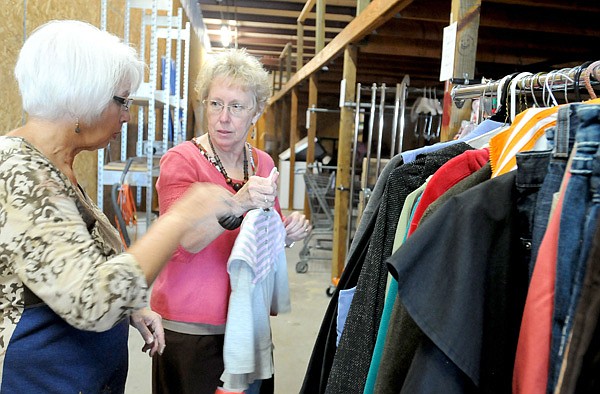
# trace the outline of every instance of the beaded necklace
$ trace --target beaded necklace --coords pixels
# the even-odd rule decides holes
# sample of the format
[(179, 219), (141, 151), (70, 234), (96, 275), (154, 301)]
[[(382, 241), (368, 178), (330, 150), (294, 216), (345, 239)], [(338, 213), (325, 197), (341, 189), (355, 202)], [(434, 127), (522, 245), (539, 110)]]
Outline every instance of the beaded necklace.
[[(248, 180), (249, 179), (248, 162), (246, 150), (245, 148), (243, 152), (244, 156), (244, 162), (243, 166), (244, 174), (244, 179), (242, 183), (237, 182), (233, 182), (232, 178), (228, 176), (228, 175), (214, 147), (209, 134), (207, 135), (210, 147), (213, 152), (213, 156), (210, 156), (203, 146), (199, 143), (197, 139), (194, 139), (195, 144), (196, 144), (200, 151), (215, 167), (223, 176), (227, 184), (233, 188), (235, 192), (239, 191)], [(246, 146), (250, 154), (250, 161), (253, 172), (254, 170), (254, 162), (252, 154), (252, 149), (250, 144), (246, 143)]]

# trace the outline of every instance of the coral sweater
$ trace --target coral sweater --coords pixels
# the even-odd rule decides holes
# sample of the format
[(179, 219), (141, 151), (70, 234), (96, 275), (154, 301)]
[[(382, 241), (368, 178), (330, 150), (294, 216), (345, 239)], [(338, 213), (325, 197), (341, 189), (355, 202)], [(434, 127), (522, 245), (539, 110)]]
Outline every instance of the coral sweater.
[[(230, 291), (229, 276), (227, 272), (227, 262), (239, 230), (225, 231), (209, 245), (198, 253), (190, 253), (179, 247), (154, 283), (151, 296), (151, 308), (162, 315), (165, 319), (182, 322), (221, 325), (226, 323)], [(190, 140), (171, 148), (162, 158), (160, 164), (160, 175), (156, 184), (161, 214), (167, 211), (170, 207), (187, 189), (193, 182), (210, 182), (227, 187), (223, 175), (200, 152), (197, 146)], [(268, 177), (274, 165), (272, 158), (265, 152), (253, 148), (256, 176)], [(274, 208), (280, 213), (279, 201)]]

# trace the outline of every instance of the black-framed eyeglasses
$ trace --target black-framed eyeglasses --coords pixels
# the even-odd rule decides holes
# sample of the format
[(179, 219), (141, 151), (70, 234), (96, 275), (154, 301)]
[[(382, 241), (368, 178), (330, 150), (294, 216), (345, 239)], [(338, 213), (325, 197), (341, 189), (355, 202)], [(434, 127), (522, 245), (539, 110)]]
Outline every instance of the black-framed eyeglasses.
[(129, 98), (122, 97), (118, 96), (113, 96), (113, 100), (114, 100), (121, 105), (123, 110), (128, 111), (129, 111), (131, 104), (133, 103), (133, 99)]
[(202, 103), (206, 105), (209, 112), (213, 114), (220, 114), (226, 106), (231, 115), (238, 117), (242, 116), (248, 111), (254, 108), (253, 106), (246, 106), (239, 104), (234, 104), (226, 105), (220, 101), (214, 100), (203, 100)]

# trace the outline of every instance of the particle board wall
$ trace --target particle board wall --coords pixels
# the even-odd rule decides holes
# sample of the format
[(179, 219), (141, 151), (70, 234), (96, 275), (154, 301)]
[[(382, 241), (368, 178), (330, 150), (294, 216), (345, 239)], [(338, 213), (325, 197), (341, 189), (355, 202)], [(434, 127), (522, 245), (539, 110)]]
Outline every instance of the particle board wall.
[[(0, 107), (2, 111), (0, 117), (0, 135), (4, 135), (11, 130), (21, 126), (26, 119), (22, 109), (20, 96), (13, 72), (20, 48), (28, 35), (36, 28), (46, 22), (53, 19), (74, 19), (86, 21), (100, 28), (101, 10), (101, 0), (1, 0), (0, 13), (0, 35), (4, 43), (0, 47), (0, 96)], [(74, 167), (80, 184), (95, 201), (97, 193), (97, 152), (82, 152), (76, 159)], [(125, 0), (107, 0), (107, 30), (123, 38), (123, 20)], [(131, 10), (130, 43), (139, 49), (141, 10)], [(193, 87), (196, 74), (190, 71), (190, 98), (193, 97)], [(200, 62), (194, 56), (199, 57), (201, 51), (196, 50), (190, 57), (190, 64)], [(174, 16), (181, 2), (174, 1)], [(196, 49), (200, 40), (192, 33)], [(149, 59), (149, 53), (145, 53), (145, 59)], [(132, 124), (138, 120), (132, 119)], [(192, 128), (193, 124), (188, 123)]]
[[(0, 132), (3, 136), (9, 131), (22, 125), (25, 119), (25, 115), (22, 111), (20, 96), (13, 72), (19, 51), (25, 39), (35, 28), (52, 19), (76, 19), (86, 21), (97, 26), (100, 22), (100, 2), (92, 2), (85, 0), (2, 0), (9, 3), (0, 6), (0, 35), (4, 41), (0, 58), (0, 67), (2, 71), (0, 75), (0, 107), (3, 113), (0, 119)], [(84, 152), (77, 157), (74, 165), (78, 180), (91, 197), (96, 195), (96, 185), (97, 157), (96, 152)], [(92, 7), (90, 2), (97, 5)]]
[(2, 71), (0, 75), (0, 108), (4, 109), (0, 120), (0, 133), (3, 134), (21, 125), (24, 119), (17, 85), (13, 75), (13, 71), (19, 51), (25, 39), (35, 28), (51, 19), (81, 19), (97, 25), (99, 23), (100, 7), (89, 7), (88, 2), (84, 0), (3, 0), (0, 10), (0, 36), (4, 42), (0, 50), (0, 66)]

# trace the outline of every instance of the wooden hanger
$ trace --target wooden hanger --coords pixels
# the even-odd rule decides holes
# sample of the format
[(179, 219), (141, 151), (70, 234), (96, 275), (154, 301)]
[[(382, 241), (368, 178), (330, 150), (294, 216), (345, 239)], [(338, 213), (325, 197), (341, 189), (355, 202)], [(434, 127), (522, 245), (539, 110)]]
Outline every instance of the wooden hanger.
[(575, 73), (574, 80), (574, 88), (576, 100), (577, 102), (581, 102), (580, 87), (580, 80), (582, 73), (589, 65), (593, 63), (593, 61), (588, 61), (578, 66), (578, 67)]
[(600, 76), (597, 72), (596, 67), (600, 66), (600, 61), (595, 61), (588, 66), (583, 73), (584, 82), (587, 90), (591, 98), (592, 99), (596, 99), (597, 97), (593, 88), (591, 85), (590, 76), (591, 72), (594, 71), (594, 77), (598, 80)]

